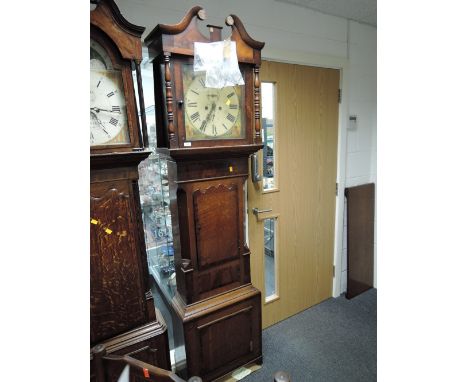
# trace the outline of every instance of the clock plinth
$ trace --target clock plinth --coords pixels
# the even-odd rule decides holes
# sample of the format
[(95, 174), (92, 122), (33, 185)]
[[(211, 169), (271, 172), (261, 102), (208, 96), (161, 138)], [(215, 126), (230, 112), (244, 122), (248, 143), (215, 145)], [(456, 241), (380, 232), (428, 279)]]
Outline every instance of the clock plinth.
[(250, 253), (245, 236), (245, 183), (248, 178), (248, 157), (263, 147), (260, 134), (260, 115), (259, 106), (260, 92), (259, 69), (261, 58), (260, 52), (264, 44), (252, 39), (236, 16), (230, 15), (225, 21), (232, 29), (231, 40), (236, 42), (238, 61), (245, 85), (219, 89), (205, 88), (203, 78), (200, 74), (190, 72), (193, 68), (194, 42), (213, 42), (222, 40), (220, 27), (209, 26), (211, 34), (207, 38), (198, 29), (196, 20), (206, 18), (202, 7), (193, 7), (178, 25), (158, 25), (145, 40), (153, 65), (155, 88), (157, 135), (157, 147), (166, 149), (176, 163), (177, 171), (176, 182), (177, 206), (173, 206), (172, 217), (177, 216), (177, 221), (180, 243), (175, 252), (175, 265), (177, 292), (171, 303), (179, 323), (185, 348), (188, 375), (198, 375), (204, 380), (210, 381), (250, 362), (262, 362), (261, 333), (261, 292), (251, 284), (250, 267)]
[(249, 284), (189, 305), (184, 302), (180, 295), (176, 294), (172, 303), (178, 317), (183, 324), (183, 333), (185, 341), (187, 369), (189, 375), (193, 373), (203, 376), (203, 380), (210, 381), (226, 374), (239, 367), (253, 362), (262, 363), (261, 320), (261, 295), (259, 290)]

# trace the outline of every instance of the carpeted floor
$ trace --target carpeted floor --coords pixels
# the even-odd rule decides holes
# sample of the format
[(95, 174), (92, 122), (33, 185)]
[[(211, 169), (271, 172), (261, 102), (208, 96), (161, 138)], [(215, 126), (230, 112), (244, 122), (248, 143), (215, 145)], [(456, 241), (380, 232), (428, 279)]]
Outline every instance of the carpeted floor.
[(348, 301), (344, 296), (329, 299), (263, 331), (263, 367), (257, 371), (242, 379), (242, 382), (273, 382), (273, 374), (279, 370), (285, 371), (291, 375), (291, 382), (310, 382), (314, 381), (325, 382), (365, 382), (377, 380), (377, 289), (372, 289)]

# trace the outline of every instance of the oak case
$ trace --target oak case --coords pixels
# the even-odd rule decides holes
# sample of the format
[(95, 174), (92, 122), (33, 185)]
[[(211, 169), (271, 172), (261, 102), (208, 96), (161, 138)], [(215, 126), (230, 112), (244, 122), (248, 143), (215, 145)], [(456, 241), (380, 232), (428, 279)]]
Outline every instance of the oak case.
[(167, 150), (177, 165), (177, 207), (172, 216), (177, 216), (180, 235), (180, 249), (175, 254), (177, 291), (171, 303), (181, 327), (182, 343), (176, 345), (185, 345), (188, 375), (198, 375), (204, 380), (210, 381), (252, 361), (262, 362), (261, 337), (261, 294), (250, 282), (250, 251), (245, 242), (245, 213), (244, 186), (248, 176), (248, 156), (262, 147), (260, 132), (260, 91), (259, 68), (261, 60), (260, 51), (265, 44), (252, 39), (237, 16), (231, 14), (225, 21), (232, 30), (231, 40), (236, 42), (238, 59), (245, 83), (242, 94), (241, 123), (245, 133), (234, 139), (221, 139), (217, 137), (188, 141), (185, 129), (185, 116), (183, 66), (193, 64), (193, 42), (212, 42), (222, 40), (220, 27), (209, 25), (210, 36), (206, 37), (198, 29), (197, 21), (205, 19), (205, 11), (200, 7), (193, 7), (179, 24), (171, 25), (158, 24), (145, 40), (153, 66), (155, 89), (157, 136), (158, 147)]

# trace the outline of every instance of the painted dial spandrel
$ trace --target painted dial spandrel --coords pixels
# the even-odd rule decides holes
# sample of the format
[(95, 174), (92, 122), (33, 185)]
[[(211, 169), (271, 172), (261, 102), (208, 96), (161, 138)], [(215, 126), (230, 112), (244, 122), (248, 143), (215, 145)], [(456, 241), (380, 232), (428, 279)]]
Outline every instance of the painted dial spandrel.
[(184, 71), (184, 92), (185, 120), (186, 140), (235, 139), (244, 137), (244, 130), (242, 127), (242, 93), (239, 86), (218, 89), (205, 87), (205, 73), (195, 75), (189, 71), (194, 69), (190, 67)]
[(129, 143), (126, 105), (123, 87), (122, 75), (121, 71), (113, 69), (111, 60), (104, 49), (96, 41), (91, 40), (90, 69), (90, 146), (117, 144), (125, 144)]

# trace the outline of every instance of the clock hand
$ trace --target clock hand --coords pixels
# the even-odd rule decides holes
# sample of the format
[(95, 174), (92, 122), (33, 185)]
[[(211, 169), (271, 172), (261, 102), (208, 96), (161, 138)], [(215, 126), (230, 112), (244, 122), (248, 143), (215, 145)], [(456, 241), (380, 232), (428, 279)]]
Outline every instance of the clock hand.
[(206, 125), (210, 120), (211, 118), (211, 116), (215, 110), (216, 108), (216, 103), (214, 102), (213, 101), (211, 109), (208, 114), (204, 121)]
[(104, 109), (96, 107), (91, 107), (90, 109), (93, 111), (97, 112), (97, 113), (101, 111), (104, 111), (112, 113), (120, 113), (120, 110), (112, 110)]
[(110, 139), (111, 135), (106, 131), (105, 127), (99, 119), (97, 120), (100, 125), (101, 125), (102, 129), (108, 136)]
[(101, 127), (103, 131), (107, 134), (109, 138), (111, 137), (109, 133), (106, 130), (104, 125), (103, 124), (95, 114), (91, 112), (91, 116), (93, 116), (93, 117), (98, 123)]
[(94, 125), (95, 125), (98, 120), (98, 119), (94, 112), (92, 111), (91, 110), (90, 114), (92, 121), (93, 119)]

